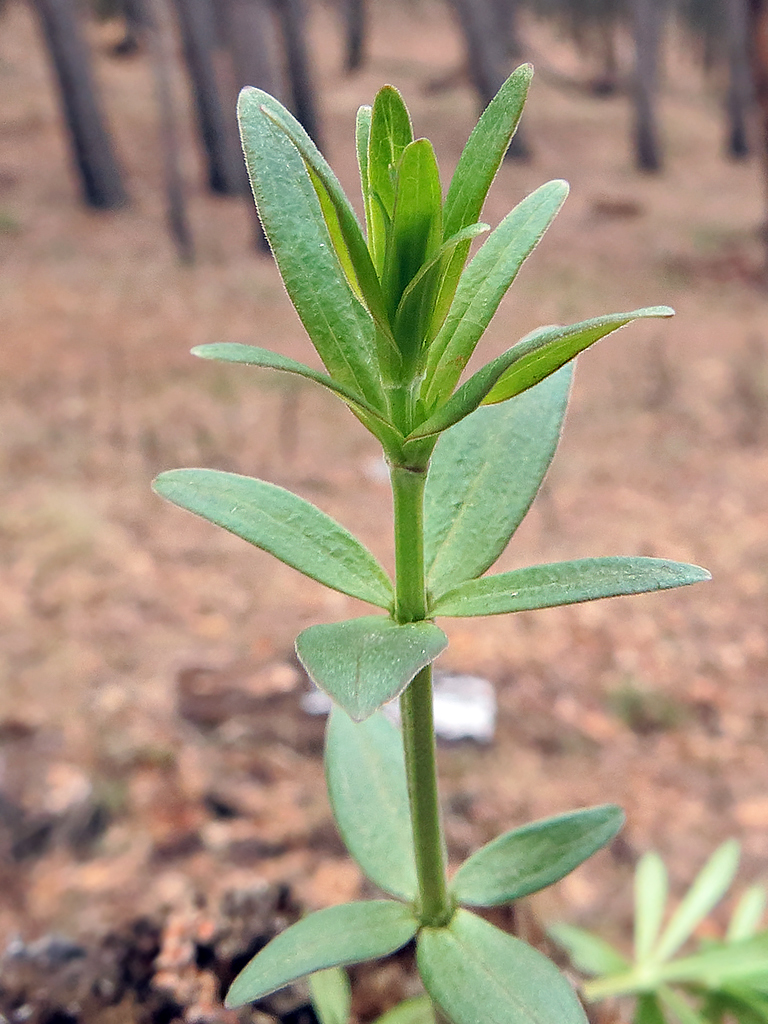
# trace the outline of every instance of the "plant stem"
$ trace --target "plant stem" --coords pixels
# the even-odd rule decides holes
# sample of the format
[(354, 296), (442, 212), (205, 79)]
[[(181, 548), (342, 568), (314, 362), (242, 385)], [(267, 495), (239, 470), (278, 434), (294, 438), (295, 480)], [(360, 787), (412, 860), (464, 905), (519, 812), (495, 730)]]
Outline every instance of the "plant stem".
[[(416, 676), (400, 699), (405, 757), (419, 893), (419, 911), (422, 924), (430, 926), (446, 924), (452, 910), (447, 891), (443, 837), (439, 811), (432, 695), (432, 666), (426, 666)], [(423, 504), (426, 470), (417, 471), (393, 465), (391, 474), (394, 502), (396, 565), (396, 620), (401, 623), (421, 621), (427, 617), (427, 606), (424, 558)]]

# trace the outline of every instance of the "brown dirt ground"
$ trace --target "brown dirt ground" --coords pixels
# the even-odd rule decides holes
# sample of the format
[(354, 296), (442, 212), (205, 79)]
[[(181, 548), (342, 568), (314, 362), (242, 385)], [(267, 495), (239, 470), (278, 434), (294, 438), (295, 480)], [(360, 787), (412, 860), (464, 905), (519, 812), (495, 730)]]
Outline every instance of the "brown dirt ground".
[[(2, 864), (0, 935), (93, 934), (138, 913), (190, 906), (201, 891), (217, 896), (260, 879), (287, 881), (304, 907), (354, 898), (362, 884), (333, 834), (321, 776), (319, 722), (301, 717), (291, 642), (301, 626), (353, 615), (356, 603), (318, 587), (256, 550), (153, 497), (148, 482), (163, 468), (201, 464), (259, 475), (294, 489), (346, 523), (390, 565), (390, 511), (386, 487), (375, 477), (376, 446), (347, 412), (320, 390), (193, 360), (191, 345), (219, 340), (255, 342), (308, 361), (313, 356), (271, 262), (251, 253), (251, 220), (243, 203), (207, 196), (191, 138), (184, 140), (198, 258), (193, 268), (178, 266), (164, 233), (150, 81), (143, 61), (108, 57), (109, 26), (96, 35), (99, 77), (134, 201), (126, 212), (98, 215), (79, 208), (48, 75), (27, 7), (10, 4), (0, 38), (4, 146), (0, 158), (0, 306), (4, 340), (0, 356), (0, 790), (24, 819)], [(711, 568), (713, 583), (676, 592), (485, 620), (445, 622), (451, 642), (441, 666), (486, 675), (497, 683), (501, 720), (493, 746), (455, 745), (440, 750), (450, 848), (455, 859), (508, 826), (589, 803), (617, 800), (629, 813), (623, 841), (533, 901), (539, 914), (626, 934), (631, 861), (651, 846), (668, 858), (676, 892), (719, 841), (734, 835), (743, 842), (743, 879), (765, 878), (768, 849), (767, 605), (768, 583), (768, 300), (759, 287), (760, 168), (722, 160), (717, 100), (679, 50), (673, 51), (663, 111), (668, 163), (662, 177), (640, 177), (630, 168), (625, 98), (597, 99), (557, 85), (548, 70), (584, 74), (565, 43), (536, 34), (542, 59), (525, 120), (534, 161), (504, 165), (485, 212), (492, 224), (528, 191), (549, 177), (568, 177), (573, 195), (501, 309), (481, 349), (486, 359), (534, 326), (666, 301), (679, 311), (674, 322), (635, 326), (582, 357), (565, 435), (540, 499), (499, 565), (505, 567), (594, 554), (635, 553), (689, 560)], [(450, 169), (473, 122), (473, 97), (461, 79), (444, 90), (429, 85), (461, 64), (461, 46), (442, 9), (426, 3), (375, 7), (370, 62), (356, 78), (343, 77), (333, 12), (316, 9), (312, 24), (328, 153), (344, 183), (354, 190), (352, 129), (355, 109), (386, 79), (402, 87), (419, 131), (433, 138), (444, 167)]]

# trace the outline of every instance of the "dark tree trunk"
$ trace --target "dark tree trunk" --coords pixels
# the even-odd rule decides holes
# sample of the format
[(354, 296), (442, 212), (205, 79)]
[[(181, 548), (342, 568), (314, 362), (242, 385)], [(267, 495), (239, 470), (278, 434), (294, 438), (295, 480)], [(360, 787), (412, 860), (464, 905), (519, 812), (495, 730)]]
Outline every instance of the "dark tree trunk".
[[(497, 12), (491, 5), (492, 0), (451, 0), (464, 37), (470, 77), (484, 107), (490, 102), (506, 78), (506, 47), (498, 32)], [(528, 160), (529, 151), (519, 128), (507, 153), (512, 158)]]
[(657, 121), (656, 108), (658, 89), (660, 44), (664, 13), (662, 0), (631, 0), (635, 49), (635, 64), (633, 88), (635, 115), (634, 137), (636, 163), (639, 169), (648, 172), (658, 172), (663, 164)]
[(194, 97), (197, 123), (206, 156), (209, 186), (213, 192), (226, 195), (241, 195), (246, 191), (246, 177), (237, 139), (235, 114), (233, 110), (225, 110), (222, 104), (214, 57), (216, 34), (211, 0), (174, 0), (180, 29), (185, 60)]
[(500, 46), (504, 55), (517, 60), (523, 51), (520, 42), (518, 23), (518, 0), (491, 0), (491, 12), (495, 25), (495, 29)]
[(615, 95), (619, 87), (619, 66), (616, 39), (616, 23), (611, 19), (605, 19), (598, 27), (598, 43), (600, 68), (592, 84), (592, 90), (595, 95), (604, 97)]
[(140, 16), (140, 35), (144, 40), (151, 64), (158, 115), (159, 129), (159, 142), (163, 155), (166, 202), (166, 217), (169, 231), (181, 260), (190, 264), (194, 258), (194, 244), (188, 219), (184, 182), (182, 173), (178, 121), (172, 86), (173, 44), (172, 28), (169, 22), (168, 10), (164, 0), (130, 0), (137, 5)]
[[(748, 35), (755, 96), (758, 112), (761, 152), (764, 168), (764, 187), (768, 201), (768, 0), (748, 0)], [(764, 267), (766, 282), (768, 282), (768, 216), (766, 216), (763, 228), (766, 251), (766, 257)]]
[[(238, 91), (247, 86), (255, 86), (279, 98), (282, 93), (281, 73), (278, 64), (278, 46), (273, 12), (266, 0), (226, 0), (222, 8), (224, 16), (223, 25), (228, 47), (231, 54), (236, 86)], [(256, 213), (255, 205), (251, 203), (254, 219), (254, 240), (257, 249), (268, 253), (269, 246)]]
[(345, 29), (345, 68), (348, 73), (352, 73), (360, 69), (363, 65), (367, 20), (367, 0), (343, 0), (343, 6)]
[(275, 0), (275, 6), (279, 16), (292, 98), (292, 111), (320, 149), (320, 129), (306, 40), (306, 13), (304, 0)]
[(728, 29), (728, 48), (729, 82), (727, 101), (727, 117), (728, 121), (727, 152), (733, 159), (743, 159), (749, 155), (749, 121), (752, 102), (752, 78), (749, 61), (748, 20), (746, 0), (726, 0), (726, 13)]
[(128, 198), (97, 94), (91, 64), (90, 53), (79, 20), (76, 0), (33, 0), (39, 17), (50, 57), (57, 79), (61, 104), (68, 130), (72, 153), (79, 176), (85, 202), (96, 209), (115, 209), (125, 205)]

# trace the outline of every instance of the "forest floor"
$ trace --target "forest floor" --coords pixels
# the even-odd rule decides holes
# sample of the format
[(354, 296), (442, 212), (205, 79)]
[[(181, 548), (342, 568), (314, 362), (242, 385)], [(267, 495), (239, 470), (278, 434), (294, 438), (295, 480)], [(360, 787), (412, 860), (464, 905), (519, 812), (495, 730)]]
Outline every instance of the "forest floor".
[[(216, 1001), (199, 977), (222, 900), (263, 898), (277, 914), (342, 902), (368, 890), (334, 834), (320, 769), (323, 722), (300, 709), (307, 684), (294, 659), (293, 639), (302, 626), (354, 615), (356, 602), (316, 586), (254, 548), (154, 498), (149, 481), (165, 468), (198, 464), (257, 475), (297, 491), (342, 521), (391, 566), (390, 506), (374, 441), (322, 390), (192, 359), (192, 345), (222, 340), (256, 343), (309, 362), (314, 357), (270, 260), (252, 251), (253, 221), (245, 203), (206, 195), (198, 154), (184, 138), (197, 262), (180, 266), (165, 235), (151, 82), (144, 58), (114, 59), (109, 24), (95, 35), (99, 78), (134, 202), (124, 212), (96, 215), (79, 207), (47, 68), (27, 6), (11, 3), (3, 16), (0, 61), (4, 106), (0, 163), (0, 467), (0, 946), (28, 952), (40, 940), (87, 945), (122, 928), (139, 928), (151, 962), (159, 942), (171, 967), (197, 949), (187, 1002)], [(677, 308), (675, 320), (631, 327), (581, 358), (564, 436), (546, 485), (499, 567), (602, 554), (658, 555), (708, 566), (714, 581), (680, 591), (483, 620), (441, 622), (451, 642), (438, 667), (485, 676), (496, 684), (500, 716), (492, 744), (447, 744), (439, 749), (449, 851), (454, 862), (504, 828), (572, 808), (616, 800), (629, 816), (621, 840), (531, 903), (540, 921), (567, 919), (621, 939), (628, 936), (632, 863), (651, 847), (667, 859), (677, 894), (719, 842), (734, 835), (743, 843), (742, 883), (767, 876), (768, 841), (768, 293), (760, 283), (762, 184), (759, 166), (725, 161), (717, 93), (676, 49), (662, 106), (667, 166), (659, 176), (639, 176), (631, 167), (627, 97), (595, 98), (583, 87), (588, 72), (566, 44), (538, 31), (530, 35), (541, 58), (525, 119), (531, 162), (504, 164), (484, 215), (493, 225), (526, 193), (551, 176), (570, 179), (572, 196), (499, 312), (481, 348), (484, 360), (535, 326), (662, 302)], [(375, 5), (368, 64), (355, 78), (342, 75), (339, 29), (330, 10), (318, 9), (311, 25), (326, 151), (343, 182), (355, 196), (354, 112), (386, 80), (402, 88), (419, 133), (431, 137), (448, 176), (476, 116), (473, 95), (461, 74), (462, 46), (442, 7)]]

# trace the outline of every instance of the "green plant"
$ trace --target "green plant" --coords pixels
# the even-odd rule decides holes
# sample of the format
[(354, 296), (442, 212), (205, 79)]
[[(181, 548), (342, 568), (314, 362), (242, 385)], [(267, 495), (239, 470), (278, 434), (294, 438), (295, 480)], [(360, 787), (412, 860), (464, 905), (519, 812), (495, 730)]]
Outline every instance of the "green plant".
[(734, 1020), (748, 1024), (768, 1023), (768, 928), (760, 928), (768, 896), (765, 887), (756, 884), (745, 891), (735, 907), (722, 940), (701, 939), (694, 951), (675, 957), (726, 894), (735, 877), (739, 859), (739, 844), (728, 840), (712, 855), (662, 929), (667, 912), (668, 878), (664, 863), (656, 853), (648, 853), (638, 862), (635, 878), (634, 959), (629, 961), (623, 953), (591, 933), (563, 923), (550, 928), (550, 935), (566, 949), (575, 967), (592, 978), (581, 987), (587, 1001), (599, 1001), (610, 997), (629, 996), (635, 999), (634, 1024), (714, 1024)]
[[(410, 117), (398, 92), (387, 85), (357, 116), (357, 145), (366, 221), (365, 235), (331, 168), (295, 119), (271, 95), (247, 88), (238, 101), (242, 139), (256, 202), (285, 286), (328, 373), (324, 373), (265, 349), (233, 344), (206, 345), (194, 350), (200, 357), (271, 368), (312, 380), (334, 392), (382, 445), (390, 470), (394, 506), (395, 584), (371, 553), (334, 520), (298, 496), (267, 482), (201, 468), (161, 473), (154, 485), (158, 493), (271, 553), (314, 580), (383, 609), (385, 614), (311, 627), (299, 634), (296, 651), (311, 677), (333, 700), (325, 751), (328, 791), (341, 836), (360, 867), (390, 898), (335, 906), (310, 915), (274, 938), (244, 969), (229, 989), (228, 1006), (241, 1006), (312, 972), (384, 956), (416, 938), (418, 968), (431, 999), (454, 1024), (486, 1019), (583, 1021), (583, 1013), (571, 987), (545, 956), (466, 909), (499, 905), (553, 884), (611, 839), (622, 825), (622, 811), (611, 805), (575, 811), (510, 831), (471, 856), (448, 883), (437, 789), (430, 666), (448, 643), (433, 617), (496, 614), (679, 586), (709, 578), (705, 570), (655, 558), (595, 558), (484, 575), (505, 548), (541, 484), (559, 438), (576, 354), (636, 318), (671, 316), (668, 307), (653, 307), (535, 331), (460, 383), (466, 364), (508, 287), (561, 206), (568, 188), (562, 180), (547, 183), (512, 209), (466, 266), (472, 239), (489, 229), (477, 219), (522, 111), (532, 69), (525, 65), (513, 73), (484, 113), (466, 145), (444, 200), (432, 145), (413, 136)], [(403, 734), (378, 709), (399, 696)]]

